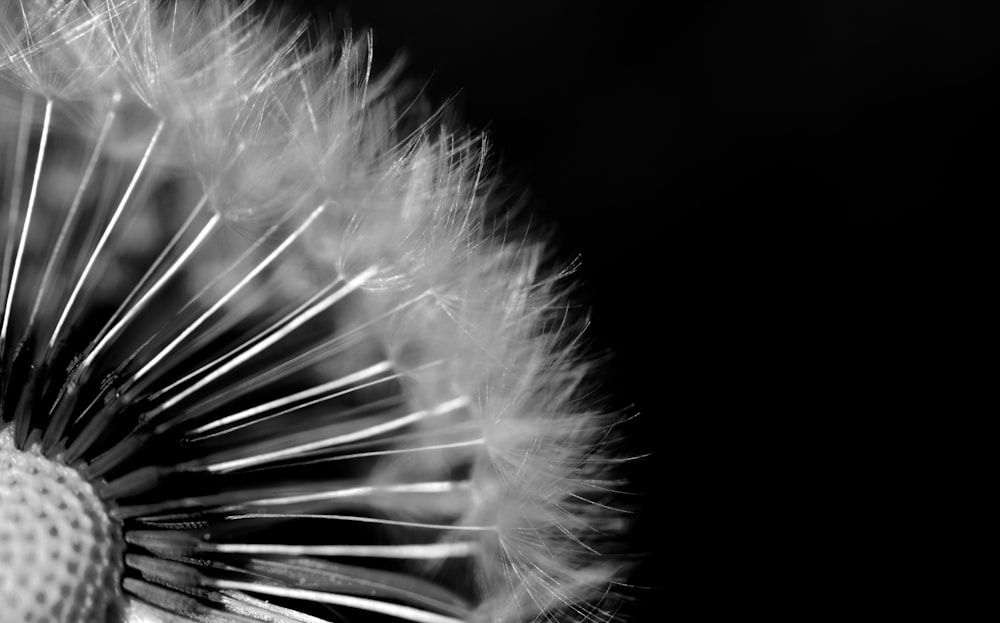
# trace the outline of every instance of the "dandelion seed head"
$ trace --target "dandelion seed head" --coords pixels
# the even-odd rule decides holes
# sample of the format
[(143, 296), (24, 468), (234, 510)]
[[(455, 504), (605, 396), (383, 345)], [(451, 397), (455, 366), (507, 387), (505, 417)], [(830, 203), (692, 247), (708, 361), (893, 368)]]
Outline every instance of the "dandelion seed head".
[[(0, 587), (37, 619), (126, 621), (263, 621), (396, 620), (426, 623), (612, 620), (621, 565), (615, 555), (626, 524), (618, 508), (614, 420), (589, 404), (580, 325), (569, 317), (561, 275), (548, 276), (544, 244), (513, 225), (490, 201), (491, 168), (485, 139), (448, 130), (435, 115), (415, 121), (401, 112), (392, 74), (371, 76), (371, 38), (310, 41), (305, 24), (276, 25), (242, 3), (65, 2), (0, 4), (0, 262), (0, 466), (0, 555), (18, 562), (0, 568)], [(81, 543), (86, 560), (71, 568), (65, 544)], [(40, 587), (33, 606), (16, 586)], [(80, 599), (50, 599), (64, 586)], [(50, 512), (64, 498), (73, 500), (66, 513)]]

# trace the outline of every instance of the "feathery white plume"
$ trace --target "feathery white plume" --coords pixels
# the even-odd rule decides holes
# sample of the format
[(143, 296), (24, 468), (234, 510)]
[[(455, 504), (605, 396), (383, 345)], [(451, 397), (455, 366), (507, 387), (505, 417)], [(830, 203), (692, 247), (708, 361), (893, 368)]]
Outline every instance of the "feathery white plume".
[(0, 220), (3, 224), (0, 347), (0, 593), (3, 621), (313, 621), (379, 617), (422, 623), (611, 619), (621, 571), (613, 547), (626, 525), (614, 502), (613, 422), (584, 404), (577, 327), (567, 326), (556, 278), (544, 275), (542, 247), (510, 233), (502, 216), (488, 207), (485, 143), (396, 113), (391, 76), (371, 77), (370, 41), (307, 44), (304, 25), (283, 29), (256, 15), (247, 3), (160, 4), (143, 0), (0, 2)]

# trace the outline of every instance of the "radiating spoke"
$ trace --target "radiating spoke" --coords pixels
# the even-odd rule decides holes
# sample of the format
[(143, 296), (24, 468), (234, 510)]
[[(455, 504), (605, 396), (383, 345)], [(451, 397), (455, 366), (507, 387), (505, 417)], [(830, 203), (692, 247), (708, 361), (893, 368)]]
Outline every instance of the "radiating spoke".
[(271, 264), (300, 237), (323, 211), (326, 206), (319, 206), (276, 248), (262, 260), (242, 279), (225, 294), (218, 298), (212, 306), (181, 332), (166, 346), (162, 349), (134, 375), (134, 380), (139, 380), (155, 368), (171, 353), (182, 344), (204, 323), (243, 289), (250, 282)]
[[(62, 252), (63, 248), (76, 220), (83, 197), (100, 159), (101, 153), (115, 119), (121, 97), (120, 93), (115, 93), (112, 98), (112, 104), (105, 118), (78, 186), (52, 250), (49, 255), (30, 315), (28, 325), (33, 325), (43, 300), (45, 300), (51, 278), (58, 261), (62, 258)], [(53, 348), (57, 336), (53, 334), (48, 345), (49, 349)]]
[[(108, 241), (116, 225), (127, 205), (147, 164), (164, 126), (162, 120), (157, 126), (141, 159), (123, 195), (110, 220), (106, 225), (96, 247), (90, 255), (87, 262), (72, 291), (53, 332), (53, 338), (49, 340), (51, 344), (60, 333), (63, 325), (66, 321), (90, 273)], [(82, 364), (80, 369), (87, 369), (93, 362), (94, 358), (92, 354), (87, 356)]]
[(445, 402), (432, 409), (417, 411), (382, 423), (332, 437), (296, 445), (291, 447), (210, 465), (205, 468), (211, 472), (236, 470), (271, 462), (313, 451), (332, 447), (377, 436), (415, 423), (426, 418), (445, 414), (467, 406), (469, 400), (463, 396)]
[(122, 318), (105, 332), (102, 339), (91, 350), (87, 361), (93, 361), (107, 346), (136, 316), (145, 306), (176, 274), (221, 222), (221, 217), (215, 213), (192, 242), (159, 279), (133, 304), (129, 306)]
[(215, 588), (241, 590), (278, 597), (307, 600), (334, 605), (350, 607), (391, 616), (416, 623), (467, 623), (463, 620), (393, 603), (346, 595), (302, 589), (297, 589), (259, 583), (227, 580), (212, 580), (212, 584)]
[(425, 560), (472, 556), (479, 552), (480, 548), (476, 542), (450, 542), (444, 543), (389, 545), (301, 545), (226, 543), (204, 543), (196, 549), (202, 552), (233, 554), (304, 556), (385, 558), (394, 559)]
[(377, 272), (376, 268), (372, 267), (361, 273), (347, 282), (343, 286), (315, 305), (307, 310), (281, 330), (276, 332), (261, 342), (211, 373), (206, 375), (193, 385), (176, 396), (162, 402), (156, 411), (158, 413), (169, 409), (190, 395), (208, 385), (265, 350), (313, 318), (344, 298), (363, 284)]
[[(0, 355), (2, 355), (4, 346), (7, 340), (15, 293), (17, 288), (22, 261), (27, 243), (37, 197), (38, 185), (45, 156), (50, 128), (53, 100), (47, 99), (46, 104), (42, 129), (31, 187), (23, 224), (21, 226), (20, 237), (14, 259), (12, 273), (9, 281), (2, 322), (0, 329)], [(16, 179), (15, 183), (20, 184)]]
[(197, 435), (251, 418), (276, 409), (280, 409), (297, 402), (310, 399), (363, 381), (392, 370), (391, 363), (383, 361), (351, 374), (346, 375), (325, 383), (239, 412), (213, 421), (192, 430), (190, 434)]
[(417, 528), (436, 530), (447, 530), (477, 532), (496, 532), (497, 528), (493, 526), (473, 526), (454, 524), (445, 524), (392, 520), (374, 517), (351, 515), (321, 514), (275, 513), (247, 513), (243, 514), (226, 516), (226, 520), (281, 519), (288, 518), (341, 521), (376, 524), (381, 525)]

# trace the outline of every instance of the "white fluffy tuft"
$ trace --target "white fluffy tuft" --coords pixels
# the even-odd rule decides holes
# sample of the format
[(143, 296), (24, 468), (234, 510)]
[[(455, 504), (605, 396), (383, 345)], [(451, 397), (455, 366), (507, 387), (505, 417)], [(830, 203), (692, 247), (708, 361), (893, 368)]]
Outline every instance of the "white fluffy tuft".
[[(130, 243), (160, 249), (187, 214), (169, 205), (192, 205), (201, 198), (222, 223), (221, 242), (201, 254), (198, 267), (182, 274), (189, 291), (220, 302), (243, 274), (225, 272), (241, 252), (261, 263), (277, 246), (265, 232), (289, 232), (308, 223), (282, 261), (267, 267), (268, 290), (249, 288), (226, 305), (235, 320), (276, 317), (334, 280), (365, 277), (358, 290), (332, 307), (330, 324), (342, 339), (308, 361), (331, 380), (386, 359), (397, 377), (409, 412), (427, 414), (386, 435), (380, 457), (360, 481), (370, 487), (467, 480), (472, 490), (429, 498), (403, 493), (373, 495), (367, 504), (374, 517), (401, 522), (431, 522), (482, 528), (471, 569), (458, 563), (413, 563), (412, 573), (448, 585), (447, 577), (473, 571), (476, 600), (465, 618), (470, 621), (607, 621), (615, 617), (615, 586), (624, 571), (616, 555), (628, 522), (616, 506), (615, 418), (597, 413), (587, 402), (589, 367), (581, 362), (580, 326), (567, 319), (560, 275), (545, 274), (543, 245), (513, 231), (488, 198), (487, 146), (482, 138), (450, 133), (433, 118), (406, 129), (411, 120), (398, 118), (391, 77), (370, 78), (371, 41), (307, 44), (306, 25), (281, 28), (258, 16), (247, 3), (162, 4), (141, 0), (0, 3), (0, 137), (15, 137), (24, 94), (61, 105), (56, 114), (61, 128), (95, 145), (110, 110), (119, 114), (103, 145), (100, 175), (127, 177), (160, 130), (148, 167), (150, 178), (175, 181), (177, 197), (165, 208), (138, 208), (127, 231), (102, 256), (105, 266), (125, 265)], [(45, 219), (60, 224), (83, 164), (52, 158), (38, 208)], [(225, 457), (227, 471), (268, 465), (266, 455), (234, 447)], [(46, 250), (29, 246), (23, 283), (39, 283)], [(151, 588), (130, 607), (134, 620), (151, 620), (160, 607)], [(77, 259), (56, 265), (52, 283), (71, 285), (83, 262)], [(249, 610), (269, 608), (232, 589), (220, 603)], [(120, 301), (119, 285), (92, 290), (92, 300)], [(446, 531), (435, 542), (467, 540), (464, 532)], [(14, 296), (15, 312), (24, 314), (32, 301)], [(300, 457), (330, 459), (319, 445)], [(385, 538), (406, 542), (413, 537), (403, 528)], [(104, 196), (94, 189), (83, 204), (100, 204)], [(139, 349), (136, 361), (157, 361)], [(328, 434), (318, 419), (316, 437)], [(42, 310), (51, 325), (56, 313)]]

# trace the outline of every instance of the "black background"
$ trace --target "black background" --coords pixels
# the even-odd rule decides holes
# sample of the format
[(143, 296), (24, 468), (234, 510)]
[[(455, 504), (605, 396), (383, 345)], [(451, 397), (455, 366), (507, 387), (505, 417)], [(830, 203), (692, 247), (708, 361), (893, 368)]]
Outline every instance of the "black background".
[[(996, 70), (989, 27), (995, 17), (949, 2), (656, 3), (564, 1), (354, 0), (349, 11), (355, 26), (374, 28), (377, 55), (385, 61), (406, 50), (409, 76), (427, 81), (427, 94), (437, 104), (452, 96), (472, 128), (488, 130), (510, 185), (530, 188), (532, 220), (555, 227), (554, 241), (564, 261), (581, 256), (579, 303), (591, 306), (594, 351), (611, 353), (604, 387), (613, 407), (642, 416), (632, 424), (637, 453), (654, 452), (633, 478), (644, 506), (635, 544), (653, 555), (637, 582), (662, 588), (641, 591), (636, 620), (659, 620), (676, 607), (678, 594), (697, 594), (703, 615), (734, 607), (749, 612), (790, 603), (777, 588), (752, 595), (732, 587), (768, 577), (809, 585), (805, 571), (830, 546), (813, 542), (800, 557), (772, 544), (804, 529), (775, 511), (810, 497), (800, 485), (837, 441), (856, 444), (852, 426), (875, 438), (902, 403), (920, 402), (928, 391), (919, 374), (947, 323), (936, 313), (953, 294), (955, 250), (972, 248), (977, 219), (995, 205), (991, 90)], [(289, 5), (322, 17), (345, 6), (304, 2)]]

